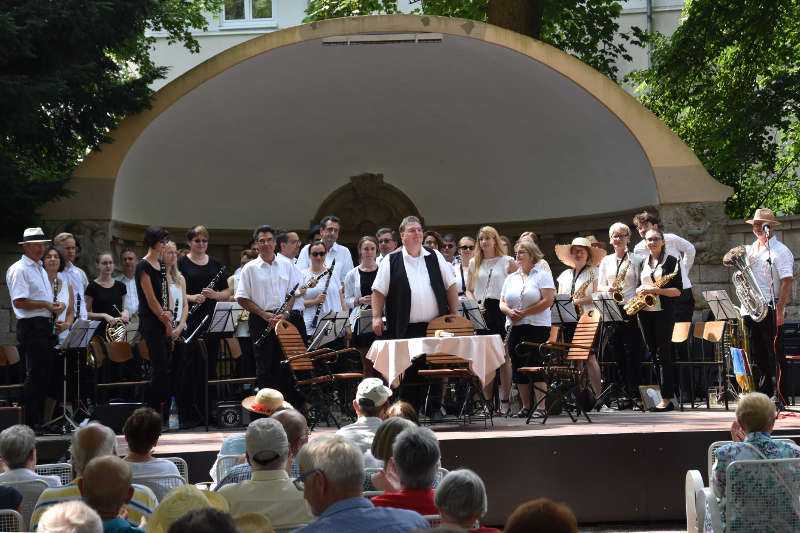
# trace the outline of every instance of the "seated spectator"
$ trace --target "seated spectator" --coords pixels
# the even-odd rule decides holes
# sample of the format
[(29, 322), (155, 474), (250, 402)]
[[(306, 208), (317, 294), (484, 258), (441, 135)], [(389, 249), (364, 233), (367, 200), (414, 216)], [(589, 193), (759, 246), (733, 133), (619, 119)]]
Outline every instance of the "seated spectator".
[(419, 425), (419, 420), (417, 412), (411, 404), (405, 401), (400, 400), (395, 402), (389, 406), (386, 414), (386, 418), (393, 417), (400, 417), (412, 421), (415, 425)]
[(21, 505), (23, 497), (21, 493), (15, 488), (11, 486), (0, 486), (0, 509), (7, 510), (7, 509), (14, 510), (21, 513)]
[[(357, 421), (338, 430), (336, 434), (344, 437), (352, 441), (365, 453), (369, 450), (376, 430), (387, 416), (386, 414), (388, 406), (387, 401), (392, 394), (392, 390), (385, 386), (379, 378), (366, 378), (358, 386), (355, 399), (353, 405), (358, 417)], [(366, 467), (381, 467), (380, 463), (373, 461), (368, 461)]]
[(410, 420), (398, 417), (391, 417), (383, 421), (376, 431), (370, 450), (366, 453), (385, 466), (379, 472), (368, 474), (365, 480), (365, 491), (377, 490), (395, 492), (401, 490), (397, 476), (393, 472), (388, 472), (385, 465), (392, 456), (392, 448), (397, 435), (405, 429), (417, 426)]
[(508, 533), (578, 533), (577, 520), (567, 505), (554, 502), (546, 498), (542, 498), (524, 503), (517, 507), (508, 519), (503, 532)]
[[(289, 458), (287, 472), (290, 478), (294, 478), (300, 475), (296, 463), (296, 456), (302, 446), (308, 442), (309, 432), (306, 419), (300, 412), (292, 408), (282, 410), (273, 414), (271, 418), (280, 422), (283, 426), (289, 441)], [(251, 479), (253, 471), (251, 466), (247, 463), (244, 454), (242, 458), (244, 463), (233, 467), (224, 478), (217, 484), (216, 491), (227, 484), (240, 482)]]
[[(763, 393), (754, 392), (740, 397), (736, 410), (736, 419), (732, 425), (731, 432), (733, 443), (722, 446), (715, 451), (716, 459), (710, 476), (710, 486), (720, 502), (720, 512), (723, 530), (726, 522), (726, 504), (725, 500), (726, 484), (726, 470), (731, 463), (738, 460), (778, 459), (785, 458), (800, 458), (800, 448), (796, 444), (773, 440), (770, 435), (776, 419), (775, 404)], [(768, 484), (774, 483), (775, 479), (761, 480), (754, 479), (752, 484), (753, 496), (759, 496), (765, 484), (759, 481), (764, 481)], [(798, 525), (797, 504), (795, 501), (795, 514), (787, 520), (794, 520), (794, 526), (790, 529), (797, 530)], [(710, 515), (707, 511), (705, 521), (705, 531), (711, 531)], [(762, 530), (771, 529), (766, 523)]]
[(387, 466), (396, 473), (400, 487), (399, 491), (386, 493), (372, 498), (372, 503), (377, 507), (392, 507), (413, 510), (423, 515), (432, 515), (439, 514), (434, 502), (434, 492), (432, 486), (438, 472), (440, 461), (440, 451), (438, 441), (434, 433), (429, 428), (413, 427), (404, 430), (398, 434), (392, 448), (392, 456)]
[(52, 505), (42, 515), (36, 531), (40, 533), (103, 533), (103, 525), (100, 516), (86, 504), (79, 500), (74, 500)]
[(460, 469), (450, 472), (440, 483), (435, 494), (434, 500), (443, 524), (450, 524), (458, 526), (466, 530), (483, 533), (502, 533), (497, 528), (480, 527), (479, 521), (488, 511), (488, 501), (484, 483), (476, 473), (467, 469)]
[(302, 495), (293, 485), (287, 474), (286, 468), (289, 454), (289, 447), (287, 435), (280, 422), (271, 418), (263, 418), (251, 422), (246, 433), (246, 450), (247, 460), (253, 469), (252, 480), (223, 486), (218, 492), (228, 500), (231, 514), (235, 517), (250, 512), (256, 512), (264, 514), (274, 526), (310, 523), (313, 519), (313, 515)]
[(45, 481), (49, 487), (56, 487), (61, 485), (59, 477), (52, 475), (44, 476), (35, 473), (34, 469), (37, 462), (36, 441), (34, 431), (26, 425), (17, 424), (7, 428), (0, 433), (0, 455), (9, 469), (0, 475), (0, 483), (36, 480)]
[(132, 476), (130, 467), (125, 461), (115, 456), (105, 456), (92, 459), (85, 468), (83, 477), (79, 480), (78, 485), (84, 502), (97, 512), (103, 522), (104, 533), (124, 532), (137, 533), (143, 533), (144, 529), (134, 526), (119, 516), (121, 508), (131, 500), (134, 491), (131, 485)]
[(357, 531), (361, 533), (402, 533), (416, 529), (429, 529), (429, 523), (417, 512), (390, 508), (377, 508), (361, 494), (364, 478), (364, 455), (353, 442), (338, 435), (324, 435), (316, 438), (303, 447), (298, 456), (298, 463), (302, 474), (294, 483), (302, 488), (304, 496), (309, 503), (314, 514), (320, 518), (315, 522), (296, 531), (304, 533)]
[[(110, 428), (95, 422), (91, 422), (73, 433), (70, 448), (71, 461), (75, 477), (71, 484), (61, 487), (45, 489), (37, 501), (31, 519), (31, 531), (35, 530), (42, 514), (50, 507), (61, 502), (81, 499), (78, 483), (88, 462), (94, 458), (117, 454), (117, 443), (115, 434)], [(133, 498), (125, 507), (129, 520), (133, 523), (139, 523), (143, 517), (149, 517), (152, 513), (157, 501), (154, 492), (146, 486), (133, 484), (134, 490)]]
[(213, 508), (202, 508), (192, 510), (186, 513), (172, 523), (168, 530), (168, 533), (239, 533), (236, 522), (230, 514)]
[(176, 465), (167, 459), (155, 458), (151, 455), (161, 435), (163, 421), (161, 415), (150, 407), (142, 407), (135, 410), (126, 421), (123, 428), (123, 432), (130, 452), (124, 458), (129, 464), (133, 477), (164, 475), (180, 475)]
[[(251, 420), (267, 416), (285, 409), (293, 409), (292, 405), (285, 401), (281, 392), (274, 389), (266, 388), (262, 388), (256, 395), (245, 398), (242, 402), (242, 407), (246, 409), (250, 414)], [(217, 462), (220, 456), (227, 455), (237, 455), (241, 456), (241, 462), (238, 464), (245, 464), (244, 453), (245, 455), (245, 437), (244, 433), (227, 436), (223, 442), (217, 457), (209, 472), (212, 480), (218, 484), (221, 480), (217, 480)]]
[(199, 489), (193, 485), (187, 484), (172, 489), (158, 505), (147, 523), (147, 533), (167, 533), (176, 521), (190, 511), (199, 509), (212, 508), (226, 513), (230, 510), (225, 498), (214, 492)]
[(240, 533), (274, 533), (274, 530), (268, 518), (261, 514), (255, 513), (246, 513), (235, 518), (235, 521)]

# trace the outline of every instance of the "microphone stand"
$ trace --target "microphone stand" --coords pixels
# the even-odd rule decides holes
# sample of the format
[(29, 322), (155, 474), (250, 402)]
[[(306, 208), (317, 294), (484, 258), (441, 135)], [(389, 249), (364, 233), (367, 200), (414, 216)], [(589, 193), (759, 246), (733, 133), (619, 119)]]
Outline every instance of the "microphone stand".
[(775, 404), (778, 413), (789, 410), (786, 406), (779, 388), (780, 382), (779, 378), (781, 370), (780, 367), (780, 361), (777, 352), (777, 340), (780, 333), (779, 327), (777, 323), (777, 308), (775, 300), (775, 289), (776, 285), (775, 274), (772, 263), (770, 240), (772, 237), (771, 227), (769, 223), (765, 223), (761, 226), (766, 235), (766, 246), (768, 253), (767, 263), (768, 263), (771, 282), (771, 288), (770, 293), (772, 309), (774, 313), (774, 333), (772, 339), (772, 346), (771, 351), (774, 358), (774, 375), (772, 378)]

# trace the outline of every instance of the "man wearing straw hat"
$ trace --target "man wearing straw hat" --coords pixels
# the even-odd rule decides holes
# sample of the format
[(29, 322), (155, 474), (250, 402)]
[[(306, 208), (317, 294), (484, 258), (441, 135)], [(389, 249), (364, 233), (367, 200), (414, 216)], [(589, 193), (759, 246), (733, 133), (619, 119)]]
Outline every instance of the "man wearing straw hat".
[(26, 229), (19, 244), (23, 246), (23, 256), (9, 268), (6, 274), (6, 281), (17, 322), (16, 332), (20, 351), (25, 357), (25, 422), (38, 433), (44, 417), (44, 396), (42, 392), (48, 386), (54, 367), (54, 358), (51, 318), (61, 313), (66, 306), (62, 303), (53, 301), (53, 289), (41, 262), (46, 245), (49, 241), (40, 227)]
[(776, 355), (781, 366), (781, 375), (785, 367), (785, 359), (783, 337), (783, 326), (785, 309), (791, 294), (794, 258), (790, 250), (774, 236), (773, 229), (780, 224), (771, 209), (757, 209), (752, 219), (745, 221), (752, 226), (752, 230), (756, 238), (754, 244), (746, 246), (747, 255), (751, 265), (751, 270), (769, 306), (768, 315), (760, 322), (756, 322), (748, 316), (744, 316), (748, 332), (750, 349), (759, 370), (760, 378), (758, 385), (759, 391), (777, 398), (775, 383), (779, 380), (775, 373), (775, 359)]

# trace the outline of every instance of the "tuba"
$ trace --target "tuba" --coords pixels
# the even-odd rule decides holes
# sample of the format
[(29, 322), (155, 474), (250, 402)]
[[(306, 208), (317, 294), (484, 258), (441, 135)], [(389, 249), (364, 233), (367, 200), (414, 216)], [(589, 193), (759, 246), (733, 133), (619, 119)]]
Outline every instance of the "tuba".
[(749, 315), (756, 322), (761, 322), (766, 316), (768, 312), (767, 302), (755, 278), (744, 246), (737, 246), (728, 251), (723, 258), (723, 265), (737, 269), (732, 276), (732, 280), (741, 306), (740, 313)]

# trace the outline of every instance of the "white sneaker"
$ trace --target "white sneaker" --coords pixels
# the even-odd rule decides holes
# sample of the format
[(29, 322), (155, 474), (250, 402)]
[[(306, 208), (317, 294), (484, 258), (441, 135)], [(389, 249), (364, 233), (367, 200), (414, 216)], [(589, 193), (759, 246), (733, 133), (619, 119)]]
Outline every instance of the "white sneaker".
[(604, 413), (609, 413), (614, 412), (614, 410), (607, 406), (608, 405), (603, 404), (600, 409), (599, 412)]

